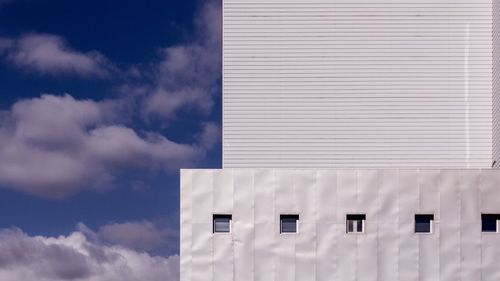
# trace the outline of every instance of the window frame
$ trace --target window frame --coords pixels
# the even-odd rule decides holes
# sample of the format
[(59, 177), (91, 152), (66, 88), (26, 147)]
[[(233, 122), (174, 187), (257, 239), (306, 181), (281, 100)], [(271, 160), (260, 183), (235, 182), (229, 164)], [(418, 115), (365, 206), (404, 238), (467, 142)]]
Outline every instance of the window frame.
[[(232, 233), (232, 214), (221, 214), (217, 213), (212, 215), (212, 233), (215, 234), (219, 235), (230, 234)], [(229, 219), (229, 230), (227, 231), (216, 231), (216, 219), (219, 218), (224, 218)]]
[[(300, 219), (300, 215), (298, 214), (280, 214), (279, 221), (279, 228), (280, 234), (287, 235), (299, 234)], [(290, 218), (295, 219), (295, 232), (293, 232), (283, 231), (283, 219), (288, 219)]]
[[(355, 213), (348, 213), (350, 214), (346, 214), (346, 221), (345, 219), (346, 225), (346, 234), (352, 235), (356, 235), (365, 234), (366, 232), (366, 214), (364, 213), (359, 213), (353, 214)], [(353, 228), (352, 226), (353, 231), (349, 231), (349, 223), (352, 222), (357, 224), (353, 224)], [(358, 222), (361, 221), (361, 227), (362, 229), (360, 233), (358, 230)]]
[[(484, 234), (500, 234), (500, 214), (490, 213), (481, 213), (481, 233)], [(485, 231), (483, 227), (484, 216), (485, 217), (491, 217), (495, 219), (496, 223), (496, 231)]]
[[(414, 219), (414, 233), (418, 235), (429, 235), (434, 234), (434, 227), (435, 215), (433, 214), (415, 214)], [(418, 232), (417, 229), (417, 216), (430, 217), (431, 217), (429, 220), (429, 227), (430, 231), (428, 232)]]

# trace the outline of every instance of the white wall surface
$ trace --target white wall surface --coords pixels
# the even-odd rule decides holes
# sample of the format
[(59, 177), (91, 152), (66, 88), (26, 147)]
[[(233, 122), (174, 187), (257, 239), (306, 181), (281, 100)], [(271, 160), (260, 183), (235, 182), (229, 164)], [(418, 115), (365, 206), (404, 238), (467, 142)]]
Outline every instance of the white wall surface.
[[(310, 169), (298, 170), (276, 169), (225, 169), (221, 170), (181, 170), (181, 281), (369, 281), (410, 281), (425, 280), (454, 281), (500, 281), (500, 234), (482, 234), (481, 229), (481, 213), (500, 213), (500, 170), (332, 170)], [(367, 213), (366, 234), (350, 235), (345, 234), (345, 217), (346, 213)], [(279, 230), (279, 214), (300, 214), (300, 231), (294, 235), (280, 235)], [(429, 235), (414, 235), (414, 214), (435, 214), (434, 233)], [(233, 214), (232, 234), (212, 234), (212, 217), (213, 213)]]
[(488, 168), (492, 166), (492, 0), (314, 0), (223, 0), (223, 163), (225, 168), (250, 167), (311, 167), (315, 168), (378, 167), (465, 167)]

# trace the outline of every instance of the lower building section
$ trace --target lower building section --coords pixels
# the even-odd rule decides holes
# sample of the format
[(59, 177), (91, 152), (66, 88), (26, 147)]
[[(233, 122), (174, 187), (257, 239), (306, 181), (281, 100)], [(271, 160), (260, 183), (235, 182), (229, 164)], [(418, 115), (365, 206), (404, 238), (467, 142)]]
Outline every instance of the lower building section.
[(355, 170), (289, 169), (224, 169), (220, 170), (181, 170), (181, 281), (286, 281), (290, 280), (301, 281), (395, 281), (439, 280), (444, 281), (469, 280), (473, 281), (500, 280), (500, 236), (499, 232), (500, 210), (500, 170)]

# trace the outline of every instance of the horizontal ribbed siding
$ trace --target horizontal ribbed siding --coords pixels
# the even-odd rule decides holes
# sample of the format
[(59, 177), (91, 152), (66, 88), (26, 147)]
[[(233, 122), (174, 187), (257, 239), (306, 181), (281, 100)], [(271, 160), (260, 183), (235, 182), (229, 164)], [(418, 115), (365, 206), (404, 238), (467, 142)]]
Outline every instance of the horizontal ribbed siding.
[(316, 167), (320, 168), (349, 167), (491, 167), (492, 157), (492, 0), (418, 0), (343, 0), (224, 0), (223, 53), (224, 167)]
[(500, 58), (499, 54), (500, 50), (500, 1), (494, 1), (493, 5), (493, 62), (494, 60), (493, 67), (493, 120), (493, 159), (495, 162), (495, 168), (500, 167), (500, 72)]

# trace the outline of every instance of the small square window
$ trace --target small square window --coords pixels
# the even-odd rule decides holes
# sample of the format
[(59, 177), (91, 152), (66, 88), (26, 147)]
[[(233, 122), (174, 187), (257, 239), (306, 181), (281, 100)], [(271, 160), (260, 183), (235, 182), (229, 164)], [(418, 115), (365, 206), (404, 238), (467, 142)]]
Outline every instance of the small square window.
[(280, 215), (280, 233), (297, 233), (298, 231), (298, 227), (299, 215)]
[(231, 231), (231, 227), (232, 215), (218, 215), (214, 214), (213, 217), (213, 233), (230, 233)]
[(491, 233), (498, 233), (499, 231), (500, 218), (500, 214), (483, 214), (481, 215), (482, 225), (482, 232)]
[(350, 214), (346, 215), (346, 233), (364, 233), (365, 229), (364, 228), (364, 223), (366, 219), (366, 215), (364, 214)]
[(432, 233), (433, 231), (433, 227), (434, 215), (430, 214), (416, 214), (415, 217), (415, 233)]

